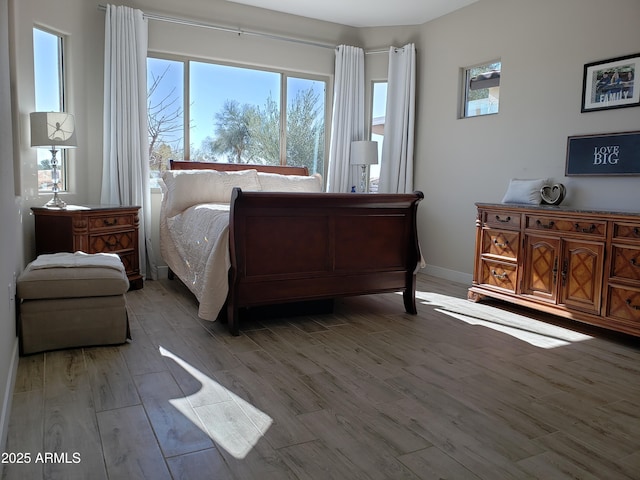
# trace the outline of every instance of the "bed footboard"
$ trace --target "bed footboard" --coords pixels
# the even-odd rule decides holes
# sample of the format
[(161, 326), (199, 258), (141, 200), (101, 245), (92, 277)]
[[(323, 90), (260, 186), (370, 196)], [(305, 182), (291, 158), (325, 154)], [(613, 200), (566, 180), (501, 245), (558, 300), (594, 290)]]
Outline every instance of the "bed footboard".
[(244, 307), (387, 292), (402, 291), (406, 312), (417, 314), (415, 299), (415, 280), (421, 257), (417, 236), (416, 219), (417, 205), (423, 197), (422, 191), (411, 194), (353, 194), (245, 192), (237, 187), (232, 193), (229, 232), (231, 262), (227, 316), (230, 332), (236, 336), (239, 331), (239, 310)]

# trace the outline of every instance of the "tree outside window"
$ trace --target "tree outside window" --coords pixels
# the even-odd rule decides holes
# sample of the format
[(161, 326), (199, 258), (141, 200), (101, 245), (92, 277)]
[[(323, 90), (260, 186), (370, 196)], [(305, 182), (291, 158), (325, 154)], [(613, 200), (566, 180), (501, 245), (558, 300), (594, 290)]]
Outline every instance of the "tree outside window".
[[(149, 112), (150, 166), (152, 178), (160, 176), (167, 167), (169, 158), (214, 162), (306, 166), (311, 173), (324, 173), (325, 142), (326, 80), (299, 77), (283, 73), (202, 62), (149, 58), (148, 108)], [(189, 87), (184, 89), (184, 68), (189, 68)]]

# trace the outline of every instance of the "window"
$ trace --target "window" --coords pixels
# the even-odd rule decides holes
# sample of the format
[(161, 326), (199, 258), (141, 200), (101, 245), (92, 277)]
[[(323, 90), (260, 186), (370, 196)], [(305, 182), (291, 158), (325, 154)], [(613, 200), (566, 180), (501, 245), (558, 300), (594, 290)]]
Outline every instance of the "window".
[[(65, 110), (64, 95), (63, 54), (63, 38), (57, 35), (38, 28), (33, 28), (34, 64), (35, 111), (59, 112)], [(38, 174), (38, 189), (42, 192), (51, 191), (52, 183), (52, 172), (50, 163), (51, 155), (49, 149), (37, 148)], [(67, 154), (66, 149), (62, 149), (58, 152), (59, 168), (59, 191), (67, 191), (67, 174), (66, 164)]]
[(464, 100), (461, 114), (462, 118), (478, 116), (498, 113), (499, 105), (499, 92), (501, 69), (501, 63), (499, 60), (489, 63), (467, 68), (463, 70), (464, 86), (463, 96)]
[(306, 166), (310, 172), (324, 174), (325, 140), (325, 105), (326, 81), (288, 76), (287, 81), (287, 99), (286, 124), (287, 128), (286, 139), (286, 157), (281, 163), (297, 166)]
[(326, 99), (326, 80), (281, 72), (181, 59), (177, 60), (148, 57), (148, 97), (150, 149), (149, 153), (152, 182), (167, 168), (169, 159), (186, 159), (198, 161), (306, 166), (310, 172), (324, 174)]
[(184, 160), (184, 66), (184, 62), (153, 58), (147, 58), (148, 69), (147, 82), (147, 103), (149, 147), (150, 184), (153, 188), (158, 186), (157, 181), (160, 177), (162, 172), (167, 169), (169, 159)]
[(372, 90), (372, 112), (371, 141), (378, 141), (378, 164), (369, 166), (369, 192), (374, 193), (378, 191), (380, 169), (380, 165), (382, 161), (382, 150), (384, 138), (384, 131), (386, 115), (387, 81), (383, 82), (374, 82)]

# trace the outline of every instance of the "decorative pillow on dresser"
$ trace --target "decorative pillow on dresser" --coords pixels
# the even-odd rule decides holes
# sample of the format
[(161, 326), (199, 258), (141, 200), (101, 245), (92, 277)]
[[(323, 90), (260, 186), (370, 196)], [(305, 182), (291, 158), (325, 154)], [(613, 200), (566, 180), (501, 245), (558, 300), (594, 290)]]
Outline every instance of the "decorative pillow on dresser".
[(541, 191), (547, 182), (547, 179), (511, 179), (507, 191), (502, 199), (502, 203), (509, 203), (526, 204), (539, 205), (542, 201)]

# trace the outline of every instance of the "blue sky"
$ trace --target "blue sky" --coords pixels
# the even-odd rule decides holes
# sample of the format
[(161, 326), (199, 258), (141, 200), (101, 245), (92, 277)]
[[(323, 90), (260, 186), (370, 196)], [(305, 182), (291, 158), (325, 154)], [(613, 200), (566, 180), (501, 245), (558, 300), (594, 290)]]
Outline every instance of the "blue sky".
[(36, 79), (35, 86), (35, 105), (36, 111), (61, 111), (60, 98), (60, 77), (58, 65), (58, 47), (59, 37), (39, 29), (34, 28), (33, 32), (34, 50), (34, 78)]

